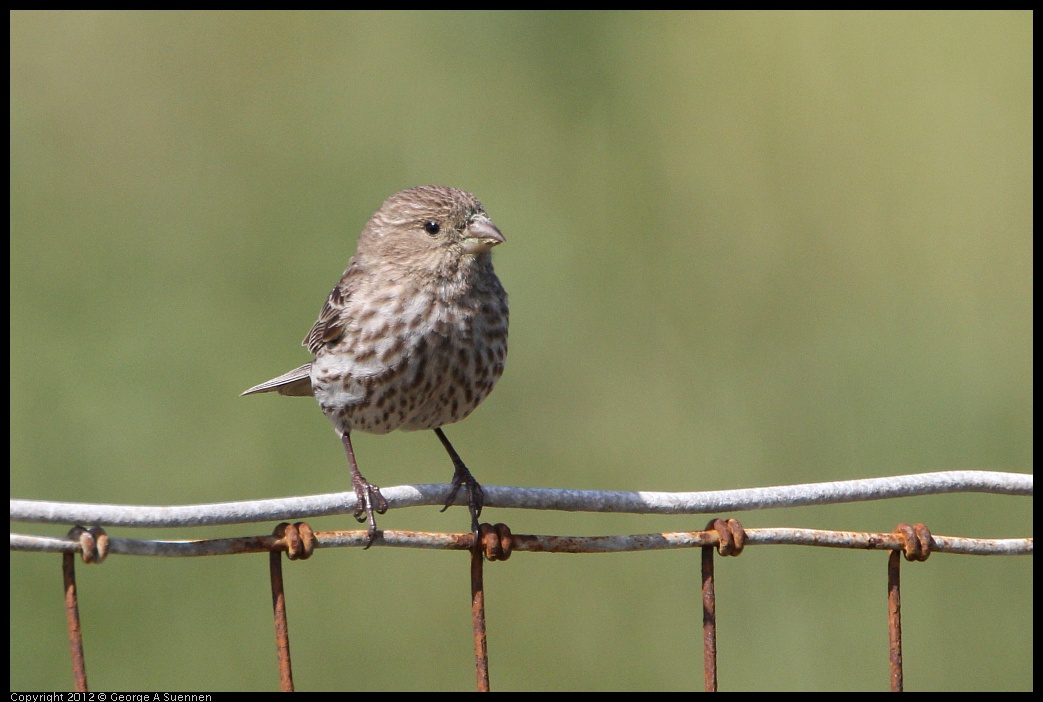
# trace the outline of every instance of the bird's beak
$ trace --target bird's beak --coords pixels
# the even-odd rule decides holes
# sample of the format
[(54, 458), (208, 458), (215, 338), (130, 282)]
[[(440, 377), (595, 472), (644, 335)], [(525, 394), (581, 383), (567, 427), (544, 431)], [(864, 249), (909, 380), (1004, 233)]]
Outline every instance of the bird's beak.
[(504, 236), (490, 220), (483, 218), (471, 222), (464, 231), (464, 237), (462, 241), (462, 248), (466, 254), (475, 254), (485, 252), (497, 245), (505, 242)]

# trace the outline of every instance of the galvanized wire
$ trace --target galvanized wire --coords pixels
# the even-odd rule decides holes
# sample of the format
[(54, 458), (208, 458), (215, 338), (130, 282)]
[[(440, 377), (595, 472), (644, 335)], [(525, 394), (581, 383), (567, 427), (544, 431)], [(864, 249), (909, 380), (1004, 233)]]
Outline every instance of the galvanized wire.
[[(922, 495), (967, 492), (1032, 496), (1034, 476), (1027, 474), (978, 471), (948, 471), (856, 480), (703, 492), (600, 491), (492, 486), (483, 486), (486, 507), (569, 511), (648, 514), (718, 514), (760, 509), (857, 502)], [(221, 525), (268, 521), (293, 521), (320, 516), (353, 513), (358, 505), (353, 491), (312, 496), (184, 506), (141, 506), (91, 504), (11, 499), (11, 521), (66, 524), (90, 524), (131, 527), (184, 527)], [(451, 488), (443, 483), (390, 487), (380, 489), (391, 509), (420, 506), (443, 506)]]

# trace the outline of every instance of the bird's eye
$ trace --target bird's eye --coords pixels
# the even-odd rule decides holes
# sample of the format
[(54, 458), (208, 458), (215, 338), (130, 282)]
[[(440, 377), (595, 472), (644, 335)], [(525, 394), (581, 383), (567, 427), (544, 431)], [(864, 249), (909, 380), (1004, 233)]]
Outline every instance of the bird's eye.
[(440, 223), (433, 221), (428, 221), (424, 223), (424, 228), (427, 233), (432, 236), (436, 236), (440, 231)]

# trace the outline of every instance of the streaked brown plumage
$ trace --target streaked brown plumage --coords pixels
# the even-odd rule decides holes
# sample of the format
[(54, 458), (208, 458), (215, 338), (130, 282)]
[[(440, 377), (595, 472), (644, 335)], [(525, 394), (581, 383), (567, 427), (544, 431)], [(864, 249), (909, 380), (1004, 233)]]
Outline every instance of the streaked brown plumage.
[(374, 512), (382, 514), (388, 506), (378, 489), (359, 473), (350, 439), (353, 430), (382, 434), (395, 430), (434, 429), (456, 467), (447, 508), (461, 487), (467, 486), (473, 531), (482, 507), (482, 490), (452, 447), (440, 427), (464, 419), (485, 399), (503, 372), (507, 349), (508, 310), (507, 295), (494, 272), (489, 250), (505, 240), (473, 194), (443, 186), (421, 186), (400, 192), (388, 198), (370, 219), (359, 237), (356, 252), (303, 343), (315, 356), (311, 362), (248, 390), (242, 394), (273, 392), (291, 396), (314, 395), (339, 434), (346, 449), (358, 503), (355, 518), (368, 522), (369, 544), (376, 533)]

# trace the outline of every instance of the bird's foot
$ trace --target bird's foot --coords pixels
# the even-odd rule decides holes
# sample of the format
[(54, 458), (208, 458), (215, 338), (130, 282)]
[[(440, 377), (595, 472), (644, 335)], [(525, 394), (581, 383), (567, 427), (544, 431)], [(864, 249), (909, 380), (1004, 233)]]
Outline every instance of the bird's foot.
[(454, 503), (461, 488), (466, 486), (468, 497), (468, 505), (471, 518), (471, 532), (477, 536), (480, 516), (484, 502), (484, 495), (482, 487), (465, 466), (461, 462), (456, 467), (451, 483), (451, 489), (444, 506), (441, 511), (445, 511)]
[(360, 523), (368, 523), (367, 530), (367, 539), (364, 550), (371, 546), (376, 536), (376, 527), (375, 514), (385, 514), (388, 509), (388, 503), (381, 493), (379, 487), (370, 483), (360, 475), (352, 477), (352, 482), (357, 498), (357, 508), (352, 515)]

